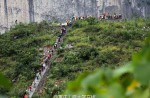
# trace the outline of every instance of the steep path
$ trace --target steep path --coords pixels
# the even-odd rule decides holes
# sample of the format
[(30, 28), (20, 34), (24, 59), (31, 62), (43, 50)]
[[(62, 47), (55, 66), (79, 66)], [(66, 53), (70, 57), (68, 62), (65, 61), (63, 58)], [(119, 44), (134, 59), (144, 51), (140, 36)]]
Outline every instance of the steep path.
[[(46, 78), (48, 72), (52, 63), (57, 57), (57, 51), (56, 53), (57, 49), (59, 49), (61, 45), (63, 42), (63, 40), (67, 32), (60, 38), (60, 42), (58, 42), (58, 38), (56, 39), (57, 47), (55, 50), (53, 45), (53, 48), (50, 50), (54, 50), (53, 54), (50, 59), (49, 61), (48, 59), (48, 64), (46, 64), (45, 68), (41, 73), (39, 76), (39, 78), (38, 80), (36, 76), (34, 80), (34, 82), (33, 80), (31, 87), (30, 85), (31, 89), (29, 87), (26, 91), (28, 94), (29, 98), (32, 98), (33, 94), (41, 88), (43, 84), (43, 82)], [(47, 54), (49, 50), (48, 50), (45, 48), (43, 48), (45, 56), (47, 56)]]

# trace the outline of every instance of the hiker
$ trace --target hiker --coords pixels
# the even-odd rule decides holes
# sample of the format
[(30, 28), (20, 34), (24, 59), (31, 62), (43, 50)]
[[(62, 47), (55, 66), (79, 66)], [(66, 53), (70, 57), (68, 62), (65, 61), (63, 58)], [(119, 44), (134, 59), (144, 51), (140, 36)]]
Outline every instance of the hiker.
[(44, 62), (42, 66), (43, 72), (45, 70), (46, 66), (46, 64)]
[(67, 26), (69, 26), (69, 20), (66, 20)]
[(119, 15), (119, 19), (122, 19), (122, 15), (120, 13)]
[(62, 26), (61, 31), (61, 36), (63, 36), (65, 32), (65, 30)]
[(47, 58), (50, 59), (51, 58), (51, 54), (48, 54)]
[(111, 14), (110, 17), (111, 21), (113, 18), (113, 16)]
[(51, 53), (53, 56), (54, 51), (52, 48)]
[(15, 20), (15, 24), (17, 24), (17, 20)]
[(57, 43), (54, 44), (54, 49), (58, 48), (57, 47)]
[(73, 21), (74, 21), (75, 17), (74, 16), (70, 19)]
[(50, 53), (50, 50), (46, 51), (49, 53)]
[(77, 21), (78, 17), (76, 15), (75, 17), (75, 21)]
[(57, 42), (60, 43), (61, 37), (59, 36), (58, 35)]
[(27, 94), (25, 94), (23, 98), (28, 98)]
[(36, 79), (39, 80), (39, 75), (40, 77), (39, 71), (36, 75)]
[(81, 20), (81, 17), (78, 17), (79, 20)]
[(114, 13), (113, 16), (114, 19), (116, 19), (116, 13)]
[[(58, 38), (62, 38), (63, 34), (62, 36), (62, 32), (58, 37)], [(57, 42), (58, 42), (58, 41), (57, 40)]]
[(43, 62), (47, 63), (47, 60), (44, 56)]
[(47, 65), (48, 61), (48, 57), (46, 55), (43, 60), (43, 63), (44, 61)]
[(42, 69), (40, 68), (39, 72), (39, 76), (42, 76)]
[(62, 34), (64, 35), (66, 33), (66, 29), (67, 28), (63, 27), (62, 27), (61, 31), (62, 29)]
[(36, 81), (34, 79), (33, 86), (35, 89), (36, 87)]
[(32, 85), (29, 86), (29, 90), (31, 93), (32, 89)]

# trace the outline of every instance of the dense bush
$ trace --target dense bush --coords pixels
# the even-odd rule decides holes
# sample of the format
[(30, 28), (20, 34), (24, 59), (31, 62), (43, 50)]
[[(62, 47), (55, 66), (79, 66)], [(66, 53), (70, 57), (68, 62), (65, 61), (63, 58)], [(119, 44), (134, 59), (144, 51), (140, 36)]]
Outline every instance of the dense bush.
[(78, 56), (77, 54), (78, 58), (79, 58), (83, 60), (87, 60), (92, 59), (98, 56), (99, 54), (99, 53), (95, 48), (87, 47), (82, 47), (78, 52)]
[[(23, 23), (16, 25), (16, 27), (15, 28), (11, 28), (9, 32), (7, 32), (4, 34), (0, 35), (0, 62), (1, 66), (0, 67), (0, 71), (5, 75), (11, 80), (15, 81), (14, 84), (15, 88), (12, 88), (10, 92), (9, 91), (10, 96), (16, 96), (16, 97), (23, 94), (25, 91), (26, 87), (31, 81), (35, 76), (35, 72), (39, 69), (41, 61), (41, 58), (39, 48), (42, 47), (46, 45), (53, 45), (55, 41), (58, 34), (56, 32), (60, 31), (59, 30), (59, 27), (53, 27), (47, 22), (41, 22), (39, 25), (38, 23), (22, 24)], [(22, 83), (25, 82), (24, 84)], [(17, 83), (17, 87), (16, 85)]]
[(73, 28), (80, 28), (84, 27), (88, 25), (88, 22), (86, 21), (81, 21), (79, 20), (75, 22), (73, 26)]
[(67, 64), (75, 64), (79, 62), (79, 58), (77, 57), (77, 53), (70, 52), (64, 55), (64, 62)]
[(87, 32), (93, 32), (91, 33), (95, 32), (99, 32), (101, 29), (100, 27), (92, 25), (88, 25), (90, 26), (86, 26), (84, 30), (82, 31)]
[(87, 21), (89, 25), (94, 25), (98, 23), (98, 20), (97, 19), (93, 17), (90, 17), (85, 20)]
[(97, 19), (93, 17), (90, 17), (84, 20), (78, 20), (73, 24), (73, 28), (80, 28), (90, 25), (94, 25), (98, 23)]

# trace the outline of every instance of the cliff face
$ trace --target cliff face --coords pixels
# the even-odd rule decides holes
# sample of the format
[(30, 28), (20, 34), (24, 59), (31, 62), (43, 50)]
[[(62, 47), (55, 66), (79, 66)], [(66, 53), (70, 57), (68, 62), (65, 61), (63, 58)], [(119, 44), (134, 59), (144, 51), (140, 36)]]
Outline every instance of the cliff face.
[(150, 0), (125, 0), (121, 3), (123, 3), (122, 6), (122, 13), (124, 14), (125, 18), (132, 18), (138, 16), (145, 17), (149, 17), (150, 15)]
[(43, 20), (54, 20), (65, 21), (65, 20), (70, 18), (73, 16), (86, 16), (90, 15), (93, 16), (97, 16), (104, 12), (108, 12), (112, 14), (115, 13), (119, 14), (120, 12), (124, 17), (125, 18), (131, 18), (134, 16), (140, 16), (145, 17), (150, 16), (150, 10), (149, 12), (150, 6), (150, 0), (0, 0), (0, 32), (3, 32), (11, 27), (17, 23), (21, 22), (25, 23), (34, 22), (39, 22)]
[(117, 13), (118, 14), (120, 13), (121, 14), (125, 17), (124, 18), (130, 19), (137, 16), (140, 17), (138, 16), (143, 17), (149, 17), (150, 15), (150, 10), (149, 12), (150, 6), (150, 0), (98, 0), (98, 10), (99, 14), (105, 12), (107, 12), (111, 14)]
[(35, 21), (45, 20), (45, 19), (48, 20), (56, 19), (60, 21), (63, 21), (69, 18), (70, 18), (75, 15), (78, 16), (82, 16), (87, 14), (88, 15), (96, 16), (96, 0), (34, 0), (34, 17)]
[(25, 23), (34, 22), (39, 22), (43, 20), (54, 20), (64, 21), (74, 16), (82, 16), (89, 15), (96, 16), (97, 12), (96, 0), (0, 0), (0, 14), (1, 12), (0, 19), (0, 32), (3, 32), (11, 27), (17, 23), (21, 22)]
[(4, 32), (6, 30), (11, 26), (16, 23), (15, 22), (15, 21), (18, 22), (16, 21), (23, 22), (28, 22), (29, 18), (28, 18), (29, 16), (28, 11), (29, 7), (26, 5), (28, 5), (26, 1), (24, 0), (0, 0), (0, 32)]

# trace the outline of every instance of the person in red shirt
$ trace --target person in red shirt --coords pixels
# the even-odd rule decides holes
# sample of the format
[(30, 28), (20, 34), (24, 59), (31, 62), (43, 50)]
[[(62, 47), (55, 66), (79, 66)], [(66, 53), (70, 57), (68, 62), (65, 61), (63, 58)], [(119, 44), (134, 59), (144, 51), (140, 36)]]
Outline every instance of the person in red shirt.
[(26, 91), (23, 95), (23, 98), (28, 98), (28, 95)]
[(32, 86), (33, 85), (29, 86), (29, 90), (32, 91)]
[(23, 98), (27, 98), (29, 97), (25, 94)]
[(51, 58), (51, 54), (48, 54), (47, 58), (48, 57), (49, 60)]

